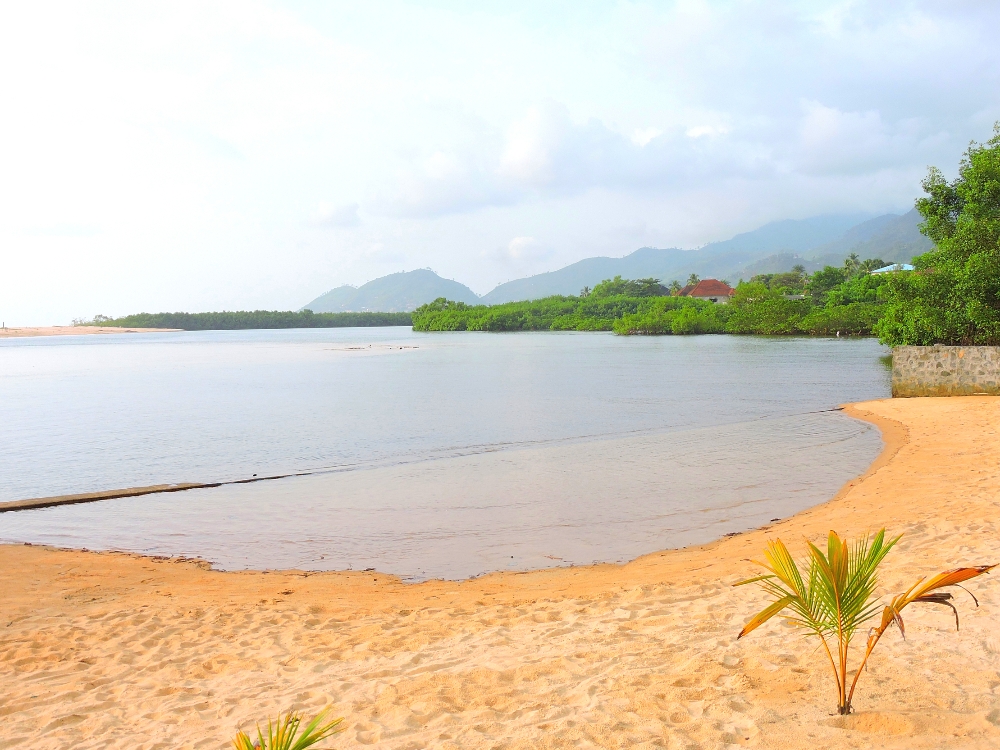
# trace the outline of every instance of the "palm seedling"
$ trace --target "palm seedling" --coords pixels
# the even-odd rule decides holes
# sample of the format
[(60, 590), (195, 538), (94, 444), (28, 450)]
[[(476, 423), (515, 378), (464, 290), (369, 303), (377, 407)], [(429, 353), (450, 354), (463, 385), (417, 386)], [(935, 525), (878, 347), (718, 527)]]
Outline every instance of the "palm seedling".
[(749, 621), (737, 637), (742, 638), (779, 613), (790, 610), (785, 616), (788, 621), (818, 638), (828, 658), (837, 683), (839, 714), (849, 714), (856, 685), (872, 651), (888, 628), (895, 624), (905, 638), (902, 610), (913, 602), (945, 605), (953, 610), (958, 629), (958, 611), (951, 602), (952, 594), (941, 590), (986, 573), (996, 565), (959, 568), (943, 572), (929, 579), (920, 578), (910, 589), (896, 597), (882, 609), (880, 625), (869, 629), (865, 652), (848, 686), (848, 657), (852, 639), (860, 627), (877, 616), (881, 605), (873, 596), (878, 583), (878, 567), (900, 537), (886, 540), (884, 528), (873, 537), (866, 536), (850, 545), (832, 530), (829, 534), (826, 553), (810, 542), (808, 568), (804, 577), (781, 539), (768, 543), (764, 562), (757, 562), (769, 573), (734, 584), (739, 585), (754, 583), (761, 587), (775, 600)]
[(243, 731), (238, 732), (233, 742), (234, 750), (303, 750), (316, 744), (342, 730), (341, 724), (344, 719), (338, 718), (324, 723), (329, 709), (324, 709), (299, 733), (302, 715), (292, 712), (287, 713), (284, 718), (279, 717), (273, 722), (269, 719), (266, 733), (257, 725), (257, 738), (253, 739)]

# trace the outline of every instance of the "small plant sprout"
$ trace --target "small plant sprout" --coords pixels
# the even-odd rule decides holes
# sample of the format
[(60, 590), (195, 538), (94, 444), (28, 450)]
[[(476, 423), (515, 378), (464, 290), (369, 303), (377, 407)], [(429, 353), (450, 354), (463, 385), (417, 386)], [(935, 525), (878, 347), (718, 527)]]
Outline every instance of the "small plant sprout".
[[(786, 609), (792, 612), (786, 616), (787, 621), (803, 629), (807, 635), (818, 638), (828, 658), (837, 683), (839, 714), (850, 714), (855, 687), (873, 650), (887, 629), (894, 623), (905, 638), (902, 610), (911, 603), (939, 604), (952, 608), (958, 629), (958, 611), (952, 603), (952, 593), (940, 591), (986, 573), (996, 565), (958, 568), (941, 573), (929, 579), (921, 578), (906, 592), (897, 596), (883, 608), (878, 599), (873, 597), (878, 581), (878, 568), (900, 536), (887, 540), (883, 529), (873, 537), (867, 536), (850, 544), (833, 531), (829, 533), (826, 553), (810, 542), (808, 566), (805, 577), (780, 539), (769, 543), (765, 551), (765, 562), (756, 562), (770, 572), (734, 585), (758, 584), (775, 600), (749, 621), (737, 637), (743, 637)], [(878, 616), (881, 607), (880, 625), (869, 629), (865, 652), (850, 683), (848, 658), (851, 641), (862, 625)]]
[(304, 750), (341, 731), (342, 717), (325, 722), (329, 709), (324, 709), (299, 733), (302, 716), (294, 712), (288, 712), (283, 718), (279, 716), (274, 722), (268, 720), (266, 735), (257, 725), (257, 737), (253, 739), (243, 731), (238, 732), (232, 743), (235, 750)]

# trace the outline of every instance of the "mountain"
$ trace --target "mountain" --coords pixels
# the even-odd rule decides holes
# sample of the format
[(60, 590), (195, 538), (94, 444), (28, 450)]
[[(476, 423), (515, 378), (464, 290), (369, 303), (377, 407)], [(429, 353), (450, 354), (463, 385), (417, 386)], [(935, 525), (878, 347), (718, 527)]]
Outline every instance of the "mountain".
[(771, 254), (782, 251), (802, 252), (840, 237), (866, 219), (871, 214), (850, 214), (822, 216), (799, 220), (787, 220), (772, 222), (756, 230), (736, 235), (733, 239), (707, 244), (697, 252), (705, 252), (713, 256), (733, 256), (741, 254)]
[[(758, 274), (781, 273), (789, 271), (797, 265), (802, 265), (809, 273), (821, 269), (822, 265), (794, 253), (778, 253), (758, 260), (746, 266), (733, 276), (747, 280)], [(840, 266), (842, 259), (835, 264)]]
[(801, 265), (810, 273), (820, 269), (827, 265), (840, 266), (848, 255), (855, 252), (861, 259), (880, 258), (888, 262), (909, 263), (914, 256), (929, 251), (934, 244), (919, 232), (920, 214), (914, 209), (902, 215), (886, 214), (861, 223), (851, 228), (834, 241), (813, 248), (802, 254), (779, 253), (762, 258), (744, 267), (739, 273), (733, 274), (739, 278), (748, 279), (757, 274), (786, 272), (796, 265)]
[(584, 259), (561, 269), (503, 283), (482, 297), (482, 304), (497, 304), (503, 302), (542, 298), (553, 295), (577, 295), (584, 286), (593, 286), (603, 280), (619, 275), (629, 279), (652, 277), (662, 278), (665, 274), (661, 271), (683, 263), (687, 255), (686, 251), (675, 249), (666, 250), (646, 247), (638, 250), (622, 258), (598, 257)]
[(443, 279), (428, 269), (394, 274), (374, 280), (358, 288), (341, 285), (304, 306), (316, 312), (410, 311), (439, 297), (474, 304), (491, 304), (540, 298), (553, 295), (576, 295), (584, 288), (618, 275), (630, 279), (654, 277), (668, 284), (671, 280), (685, 281), (690, 274), (736, 282), (758, 274), (784, 272), (800, 264), (810, 273), (827, 265), (840, 266), (852, 251), (862, 259), (878, 257), (888, 262), (908, 262), (933, 246), (919, 231), (920, 215), (913, 209), (904, 215), (829, 215), (800, 220), (779, 221), (694, 250), (641, 248), (623, 257), (596, 257), (584, 259), (558, 270), (503, 283), (481, 298), (460, 282)]
[(350, 306), (357, 295), (359, 288), (347, 285), (330, 290), (306, 305), (303, 309), (310, 309), (314, 312), (352, 312), (359, 311)]
[(357, 288), (346, 286), (338, 287), (322, 295), (303, 307), (314, 312), (408, 312), (439, 297), (474, 304), (479, 303), (479, 297), (469, 288), (458, 282), (442, 278), (428, 269), (419, 269), (413, 271), (393, 274), (373, 280)]
[(821, 264), (840, 265), (845, 257), (854, 251), (860, 258), (881, 258), (887, 262), (908, 263), (914, 256), (927, 252), (933, 247), (933, 243), (918, 231), (922, 218), (915, 208), (900, 216), (887, 215), (862, 223), (846, 232), (843, 236), (834, 241), (812, 249), (806, 256)]
[[(743, 269), (749, 264), (777, 253), (800, 254), (814, 247), (833, 242), (865, 219), (865, 215), (836, 215), (774, 222), (756, 230), (738, 235), (729, 240), (711, 243), (697, 250), (642, 248), (622, 258), (601, 257), (585, 259), (559, 270), (501, 284), (482, 298), (482, 303), (489, 304), (537, 298), (558, 294), (575, 295), (585, 286), (593, 286), (605, 279), (620, 275), (624, 278), (654, 277), (666, 282), (676, 279), (683, 282), (692, 272), (704, 277), (727, 279), (735, 283)], [(790, 270), (792, 263), (782, 270)]]

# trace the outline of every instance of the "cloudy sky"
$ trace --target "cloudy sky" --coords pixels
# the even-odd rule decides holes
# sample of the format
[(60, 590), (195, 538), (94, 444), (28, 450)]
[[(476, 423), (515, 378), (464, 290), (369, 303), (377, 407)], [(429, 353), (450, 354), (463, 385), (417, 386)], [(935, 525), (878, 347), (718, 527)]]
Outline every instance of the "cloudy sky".
[(773, 220), (842, 212), (903, 212), (911, 207), (928, 164), (952, 173), (969, 140), (986, 140), (1000, 116), (1000, 4), (981, 2), (533, 2), (171, 2), (5, 3), (0, 15), (0, 315), (9, 324), (67, 323), (74, 317), (142, 311), (297, 308), (331, 287), (425, 266), (485, 293), (497, 283), (597, 255), (624, 255), (641, 246), (693, 248)]

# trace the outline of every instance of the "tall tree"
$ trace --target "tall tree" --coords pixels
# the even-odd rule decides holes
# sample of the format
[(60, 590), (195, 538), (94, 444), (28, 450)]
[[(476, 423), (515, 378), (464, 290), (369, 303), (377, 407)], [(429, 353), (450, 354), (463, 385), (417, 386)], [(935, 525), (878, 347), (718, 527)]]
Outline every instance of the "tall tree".
[(869, 258), (861, 262), (858, 270), (864, 273), (869, 274), (873, 271), (883, 267), (888, 264), (880, 258), (873, 259)]
[(984, 144), (972, 143), (961, 161), (957, 178), (949, 183), (940, 170), (932, 167), (922, 184), (926, 196), (917, 200), (916, 207), (924, 219), (920, 230), (935, 243), (935, 249), (914, 259), (916, 271), (889, 273), (884, 294), (887, 303), (885, 313), (875, 329), (881, 340), (890, 345), (928, 345), (937, 343), (959, 345), (1000, 345), (1000, 125), (999, 121), (994, 127), (994, 136)]

